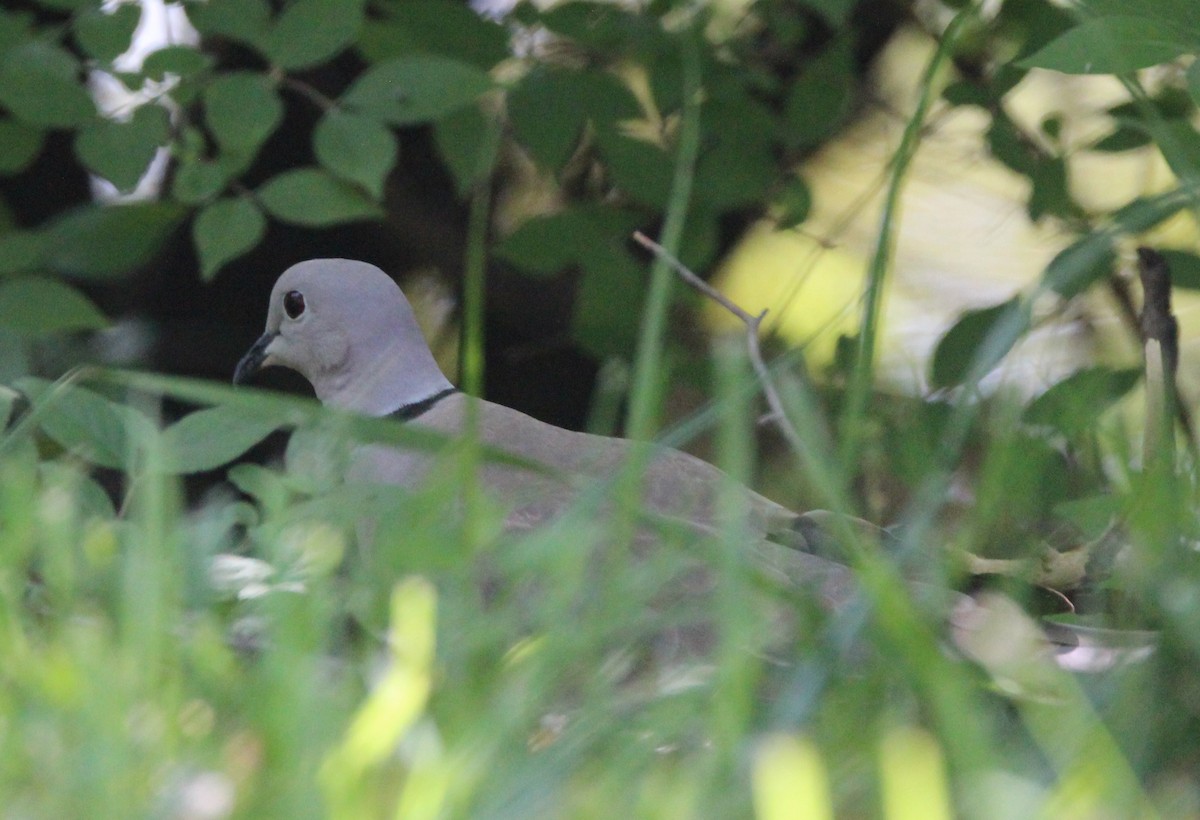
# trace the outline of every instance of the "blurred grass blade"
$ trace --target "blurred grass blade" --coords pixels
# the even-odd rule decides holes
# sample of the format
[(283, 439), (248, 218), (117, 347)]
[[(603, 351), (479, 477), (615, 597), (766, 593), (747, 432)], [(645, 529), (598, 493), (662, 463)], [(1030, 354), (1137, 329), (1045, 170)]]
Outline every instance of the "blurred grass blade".
[(784, 735), (774, 735), (766, 739), (760, 749), (754, 766), (752, 783), (755, 815), (758, 820), (830, 820), (834, 817), (827, 771), (820, 752), (811, 741)]

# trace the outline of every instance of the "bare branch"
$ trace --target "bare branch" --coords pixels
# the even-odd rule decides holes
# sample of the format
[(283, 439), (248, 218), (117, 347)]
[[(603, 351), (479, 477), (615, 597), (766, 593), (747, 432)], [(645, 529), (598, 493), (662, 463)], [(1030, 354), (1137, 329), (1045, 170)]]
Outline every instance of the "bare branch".
[(765, 418), (774, 423), (788, 442), (800, 454), (806, 450), (798, 432), (788, 419), (783, 407), (782, 401), (763, 358), (759, 341), (759, 331), (762, 321), (767, 314), (766, 309), (756, 316), (746, 311), (699, 277), (660, 245), (638, 231), (632, 236), (636, 241), (668, 264), (687, 284), (720, 305), (745, 324), (748, 355), (771, 412)]

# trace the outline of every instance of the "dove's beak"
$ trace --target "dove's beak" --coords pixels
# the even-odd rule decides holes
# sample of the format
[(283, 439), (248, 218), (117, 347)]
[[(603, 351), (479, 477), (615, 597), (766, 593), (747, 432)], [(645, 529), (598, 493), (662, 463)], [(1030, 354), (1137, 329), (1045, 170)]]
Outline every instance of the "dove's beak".
[(268, 331), (258, 339), (237, 364), (233, 377), (234, 385), (244, 383), (252, 377), (265, 366), (270, 366), (268, 349), (270, 345), (278, 336), (277, 332)]

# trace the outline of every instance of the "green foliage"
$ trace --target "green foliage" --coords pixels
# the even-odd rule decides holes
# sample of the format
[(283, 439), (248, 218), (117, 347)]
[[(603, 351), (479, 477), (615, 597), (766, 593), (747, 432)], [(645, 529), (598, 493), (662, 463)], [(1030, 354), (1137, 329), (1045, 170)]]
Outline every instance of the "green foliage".
[(256, 246), (266, 231), (266, 220), (261, 211), (251, 199), (243, 197), (220, 199), (208, 205), (198, 213), (193, 224), (194, 241), (200, 257), (201, 277), (206, 280), (213, 278), (223, 265)]
[(300, 168), (285, 172), (266, 182), (257, 192), (257, 198), (268, 213), (285, 222), (312, 227), (317, 227), (379, 216), (381, 211), (372, 201), (353, 187), (331, 177), (318, 168)]
[(128, 122), (99, 120), (81, 128), (76, 135), (75, 151), (81, 162), (93, 173), (108, 180), (122, 192), (135, 188), (158, 149), (167, 143), (169, 135), (168, 113), (161, 107), (151, 105), (138, 107)]
[(19, 334), (38, 335), (80, 330), (98, 329), (107, 326), (107, 320), (99, 310), (86, 296), (60, 280), (37, 276), (24, 276), (0, 279), (0, 326)]

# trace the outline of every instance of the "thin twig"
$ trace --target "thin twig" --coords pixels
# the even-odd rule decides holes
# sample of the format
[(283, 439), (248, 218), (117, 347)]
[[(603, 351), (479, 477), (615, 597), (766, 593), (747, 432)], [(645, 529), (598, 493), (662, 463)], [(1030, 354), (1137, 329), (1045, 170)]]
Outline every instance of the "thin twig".
[(767, 417), (774, 423), (791, 446), (798, 452), (805, 452), (800, 435), (785, 414), (782, 401), (762, 355), (759, 339), (760, 326), (768, 311), (764, 309), (756, 316), (749, 313), (699, 277), (664, 248), (637, 230), (632, 236), (636, 241), (666, 263), (690, 286), (720, 305), (736, 317), (745, 325), (748, 355), (771, 412)]

